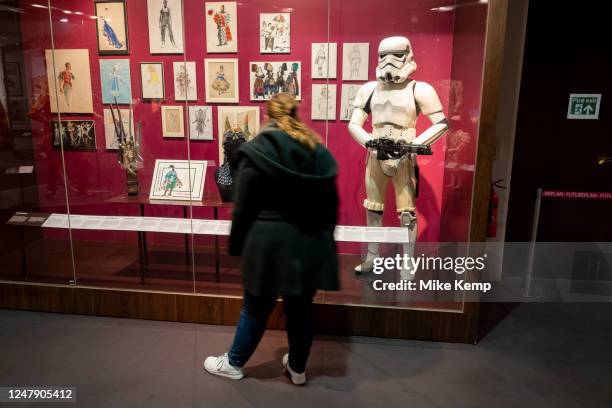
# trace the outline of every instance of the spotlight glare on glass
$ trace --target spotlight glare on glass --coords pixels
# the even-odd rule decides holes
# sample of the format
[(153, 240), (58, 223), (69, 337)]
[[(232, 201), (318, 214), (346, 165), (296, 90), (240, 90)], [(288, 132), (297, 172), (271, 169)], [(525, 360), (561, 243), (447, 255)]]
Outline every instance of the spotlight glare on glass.
[(59, 21), (63, 23), (67, 23), (68, 21), (68, 19), (64, 18), (60, 19)]
[(32, 7), (38, 8), (42, 8), (46, 9), (47, 7), (43, 5), (37, 4), (32, 4)]

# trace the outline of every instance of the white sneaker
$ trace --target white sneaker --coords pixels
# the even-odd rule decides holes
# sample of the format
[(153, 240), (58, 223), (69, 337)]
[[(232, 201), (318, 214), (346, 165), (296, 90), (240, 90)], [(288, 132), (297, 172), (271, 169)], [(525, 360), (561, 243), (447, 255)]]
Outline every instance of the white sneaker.
[(228, 354), (226, 353), (217, 357), (213, 356), (207, 357), (204, 363), (204, 369), (211, 374), (229, 378), (231, 379), (238, 380), (242, 379), (244, 375), (241, 369), (237, 367), (232, 366), (229, 362)]
[(282, 361), (283, 366), (285, 371), (289, 376), (291, 381), (294, 385), (304, 385), (306, 382), (306, 376), (305, 371), (302, 373), (297, 373), (293, 371), (289, 365), (289, 355), (288, 353), (283, 356)]

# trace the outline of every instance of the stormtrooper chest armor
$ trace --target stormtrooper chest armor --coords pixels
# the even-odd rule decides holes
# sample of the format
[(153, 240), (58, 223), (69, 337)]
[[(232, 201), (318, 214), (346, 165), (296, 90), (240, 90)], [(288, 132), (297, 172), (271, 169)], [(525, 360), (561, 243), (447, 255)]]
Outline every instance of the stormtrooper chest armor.
[(370, 107), (372, 115), (373, 131), (374, 135), (378, 137), (384, 136), (411, 140), (415, 137), (416, 127), (417, 109), (414, 96), (414, 81), (406, 81), (400, 84), (390, 83), (378, 84), (373, 93), (370, 103)]

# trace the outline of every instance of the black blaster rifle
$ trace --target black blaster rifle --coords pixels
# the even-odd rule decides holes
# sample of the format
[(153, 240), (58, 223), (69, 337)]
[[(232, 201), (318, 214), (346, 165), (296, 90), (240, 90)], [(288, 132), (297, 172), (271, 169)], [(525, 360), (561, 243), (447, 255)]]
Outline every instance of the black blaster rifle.
[(430, 145), (419, 145), (408, 143), (404, 141), (385, 137), (379, 137), (366, 142), (366, 148), (376, 150), (376, 156), (378, 160), (400, 159), (409, 154), (426, 155), (433, 155)]

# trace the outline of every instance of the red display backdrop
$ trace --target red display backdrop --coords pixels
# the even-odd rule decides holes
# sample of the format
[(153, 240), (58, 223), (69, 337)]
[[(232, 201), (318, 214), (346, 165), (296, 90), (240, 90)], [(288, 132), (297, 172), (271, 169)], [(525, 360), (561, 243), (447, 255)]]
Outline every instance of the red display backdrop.
[[(239, 103), (234, 105), (260, 106), (263, 124), (265, 103), (249, 101), (249, 61), (302, 61), (302, 98), (300, 112), (303, 119), (322, 136), (338, 162), (339, 170), (338, 184), (341, 202), (339, 223), (345, 225), (365, 225), (364, 168), (366, 153), (348, 134), (346, 121), (310, 121), (311, 87), (327, 80), (311, 80), (311, 42), (338, 42), (338, 77), (328, 82), (337, 85), (337, 112), (340, 112), (341, 86), (347, 81), (342, 81), (342, 43), (369, 42), (369, 80), (374, 80), (378, 44), (384, 37), (403, 34), (411, 39), (418, 68), (414, 78), (431, 84), (438, 92), (455, 132), (435, 143), (433, 156), (419, 157), (421, 173), (417, 210), (419, 219), (419, 240), (424, 241), (453, 240), (462, 241), (467, 239), (474, 159), (478, 123), (486, 5), (439, 9), (449, 2), (391, 0), (380, 2), (362, 0), (246, 1), (238, 3), (238, 52), (230, 54), (207, 54), (205, 36), (205, 6), (202, 0), (183, 0), (185, 53), (181, 55), (150, 55), (149, 49), (146, 0), (129, 0), (127, 4), (130, 56), (98, 56), (93, 1), (52, 0), (52, 9), (34, 7), (28, 2), (21, 2), (25, 12), (21, 19), (26, 72), (32, 79), (29, 95), (33, 102), (45, 97), (46, 76), (44, 49), (84, 48), (89, 50), (95, 114), (91, 115), (62, 115), (62, 118), (94, 118), (96, 122), (97, 152), (65, 152), (64, 161), (69, 184), (68, 197), (72, 213), (137, 215), (137, 208), (106, 204), (105, 200), (126, 191), (124, 171), (117, 164), (115, 151), (105, 150), (101, 92), (99, 59), (130, 58), (134, 120), (142, 123), (144, 168), (138, 172), (142, 191), (148, 193), (155, 159), (186, 159), (218, 161), (217, 104), (212, 104), (215, 141), (190, 141), (188, 137), (174, 139), (162, 138), (160, 103), (142, 101), (139, 63), (144, 62), (163, 62), (165, 77), (165, 104), (186, 104), (174, 100), (173, 72), (172, 63), (176, 61), (194, 61), (196, 65), (198, 99), (188, 105), (205, 105), (204, 86), (204, 58), (239, 58)], [(47, 106), (33, 110), (37, 173), (42, 207), (51, 211), (65, 211), (61, 153), (51, 149), (50, 122), (52, 118)], [(259, 53), (259, 14), (266, 12), (291, 12), (291, 53), (270, 55)], [(398, 226), (392, 187), (388, 192), (385, 226)], [(150, 206), (146, 215), (183, 217), (181, 209), (165, 206)], [(205, 191), (216, 194), (216, 187), (212, 178), (213, 168), (209, 168)], [(194, 209), (194, 218), (211, 218), (210, 209)], [(418, 121), (417, 133), (429, 127), (429, 121), (422, 116)], [(126, 234), (104, 232), (104, 239), (124, 239)], [(79, 233), (79, 239), (100, 239), (95, 233)], [(344, 245), (340, 250), (354, 252), (357, 246)], [(174, 238), (160, 235), (160, 242)], [(226, 211), (220, 215), (226, 219), (230, 214)]]

